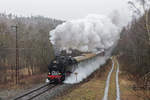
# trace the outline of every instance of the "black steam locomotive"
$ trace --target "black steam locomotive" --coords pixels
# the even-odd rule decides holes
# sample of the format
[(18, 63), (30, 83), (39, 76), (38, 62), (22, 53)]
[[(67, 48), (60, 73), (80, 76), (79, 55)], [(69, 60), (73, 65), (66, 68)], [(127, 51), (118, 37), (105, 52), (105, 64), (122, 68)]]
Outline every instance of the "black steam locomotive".
[(73, 71), (74, 73), (75, 68), (77, 67), (76, 64), (82, 62), (90, 60), (88, 59), (96, 58), (98, 56), (104, 56), (105, 54), (105, 52), (103, 51), (98, 51), (100, 52), (92, 53), (86, 53), (79, 56), (74, 57), (68, 56), (58, 56), (53, 60), (51, 62), (48, 67), (48, 73), (47, 82), (54, 83), (60, 83), (64, 81), (66, 77), (70, 75)]
[(66, 77), (70, 75), (71, 74), (73, 70), (73, 66), (71, 66), (77, 63), (76, 59), (72, 58), (74, 57), (68, 56), (60, 56), (58, 57), (57, 57), (53, 60), (51, 62), (48, 67), (48, 73), (47, 82), (54, 83), (60, 83), (64, 81)]

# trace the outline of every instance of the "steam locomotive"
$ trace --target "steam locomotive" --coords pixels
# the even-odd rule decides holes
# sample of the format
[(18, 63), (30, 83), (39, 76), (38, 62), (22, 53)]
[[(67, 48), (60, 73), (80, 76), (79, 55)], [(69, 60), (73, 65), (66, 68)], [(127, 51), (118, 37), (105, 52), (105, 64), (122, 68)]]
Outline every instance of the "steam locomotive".
[(76, 64), (77, 64), (84, 61), (88, 60), (95, 57), (104, 55), (104, 52), (99, 52), (95, 53), (83, 54), (80, 56), (75, 57), (67, 56), (59, 56), (57, 57), (53, 60), (51, 62), (48, 67), (48, 72), (47, 81), (45, 82), (56, 83), (60, 83), (64, 81), (66, 77), (67, 77), (75, 70)]
[(48, 80), (47, 82), (55, 83), (59, 83), (65, 80), (65, 78), (71, 74), (73, 70), (72, 65), (78, 64), (77, 63), (76, 59), (70, 56), (60, 56), (58, 57), (57, 57), (53, 60), (51, 62), (48, 67), (48, 75), (47, 80)]

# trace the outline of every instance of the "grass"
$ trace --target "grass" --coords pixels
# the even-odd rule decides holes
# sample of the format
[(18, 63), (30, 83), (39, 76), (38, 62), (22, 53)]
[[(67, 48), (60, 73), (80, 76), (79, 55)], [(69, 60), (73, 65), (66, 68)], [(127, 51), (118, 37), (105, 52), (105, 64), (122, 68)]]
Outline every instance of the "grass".
[(113, 71), (111, 75), (110, 81), (109, 85), (110, 83), (108, 95), (108, 100), (116, 100), (116, 75), (117, 65), (115, 59), (113, 57), (114, 63), (114, 67)]
[(34, 75), (26, 77), (27, 78), (20, 79), (19, 83), (17, 86), (14, 80), (14, 82), (10, 82), (5, 84), (0, 84), (0, 89), (3, 90), (4, 89), (5, 91), (5, 89), (9, 90), (14, 89), (18, 89), (31, 88), (33, 85), (38, 84), (44, 82), (46, 78), (46, 74), (37, 74), (39, 75)]
[(87, 83), (82, 84), (77, 88), (76, 88), (71, 91), (69, 92), (71, 93), (65, 93), (67, 94), (61, 97), (57, 97), (56, 100), (101, 100), (103, 98), (104, 94), (105, 86), (105, 82), (107, 78), (108, 73), (111, 67), (110, 68), (111, 64), (111, 63), (107, 65), (108, 66), (102, 67), (98, 70), (100, 71), (98, 71), (93, 75), (95, 76), (91, 78), (90, 81), (86, 82)]
[[(102, 100), (103, 96), (104, 96), (105, 84), (109, 72), (111, 68), (111, 63), (108, 63), (110, 64), (104, 67), (100, 68), (98, 72), (93, 75), (95, 76), (91, 78), (91, 80), (85, 83), (78, 86), (77, 88), (73, 89), (69, 92), (65, 93), (66, 94), (60, 97), (57, 97), (56, 100)], [(147, 90), (140, 90), (134, 91), (132, 87), (135, 83), (136, 84), (134, 81), (130, 80), (129, 79), (127, 74), (123, 74), (125, 73), (120, 69), (122, 69), (121, 63), (120, 66), (119, 78), (120, 92), (120, 99), (123, 100), (150, 100), (150, 99), (147, 99), (146, 96), (150, 96), (150, 90), (146, 91)], [(116, 77), (117, 63), (117, 59), (113, 58), (113, 59), (115, 62), (114, 69), (111, 76), (110, 83), (108, 98), (108, 100), (116, 100)], [(104, 68), (108, 68), (104, 70), (101, 69)]]
[(129, 79), (129, 74), (124, 72), (122, 69), (122, 67), (120, 63), (120, 68), (121, 72), (120, 70), (119, 75), (120, 90), (120, 96), (121, 98), (119, 99), (124, 100), (150, 100), (150, 90), (136, 90), (138, 91), (133, 90), (133, 86), (136, 84), (134, 80)]
[(103, 89), (105, 82), (103, 81), (101, 81), (94, 79), (89, 82), (83, 85), (78, 89), (76, 89), (69, 94), (68, 96), (64, 97), (64, 100), (97, 100), (103, 96), (103, 92), (104, 88)]
[(129, 75), (125, 74), (123, 73), (124, 72), (120, 73), (120, 86), (121, 96), (121, 100), (149, 100), (149, 99), (145, 99), (148, 97), (145, 97), (149, 95), (149, 98), (150, 98), (150, 90), (140, 90), (140, 89), (135, 91), (134, 89), (133, 91), (133, 85), (136, 84), (134, 81), (129, 80), (127, 76)]

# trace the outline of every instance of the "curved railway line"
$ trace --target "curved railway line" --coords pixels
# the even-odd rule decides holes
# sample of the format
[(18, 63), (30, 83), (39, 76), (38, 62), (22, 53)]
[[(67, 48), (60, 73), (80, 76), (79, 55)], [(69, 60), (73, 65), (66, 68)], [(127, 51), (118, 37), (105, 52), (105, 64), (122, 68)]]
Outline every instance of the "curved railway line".
[[(13, 99), (14, 100), (34, 100), (32, 99), (37, 100), (48, 100), (48, 98), (50, 98), (58, 94), (58, 90), (60, 93), (62, 92), (68, 88), (72, 86), (72, 85), (65, 84), (60, 86), (60, 84), (58, 85), (49, 83), (45, 83), (47, 84), (44, 84), (41, 86), (34, 89), (28, 91), (22, 94), (21, 94)], [(75, 58), (77, 61), (79, 65), (82, 61), (82, 65), (84, 63), (87, 63), (89, 60), (97, 58), (97, 56), (101, 56), (104, 55), (104, 52), (100, 52), (96, 53), (90, 54), (85, 54), (81, 56)], [(56, 91), (56, 92), (49, 91), (49, 90), (53, 90), (54, 87), (56, 87), (56, 86), (60, 88), (56, 88), (58, 89), (55, 88)], [(68, 67), (70, 67), (69, 65)]]
[(31, 100), (43, 94), (49, 90), (57, 86), (57, 85), (52, 84), (48, 83), (46, 84), (45, 84), (39, 87), (29, 91), (13, 99), (14, 100)]

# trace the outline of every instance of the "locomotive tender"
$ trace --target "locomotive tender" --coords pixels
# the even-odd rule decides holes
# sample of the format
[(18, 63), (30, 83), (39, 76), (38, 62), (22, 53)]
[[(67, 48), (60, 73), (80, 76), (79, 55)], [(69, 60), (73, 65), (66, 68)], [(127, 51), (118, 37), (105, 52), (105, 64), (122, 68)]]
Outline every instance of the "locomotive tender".
[(102, 51), (95, 53), (83, 54), (80, 56), (75, 57), (67, 56), (61, 56), (57, 57), (53, 60), (51, 62), (48, 67), (48, 74), (46, 82), (55, 83), (60, 83), (64, 81), (66, 77), (67, 77), (76, 69), (76, 65), (81, 62), (86, 61), (95, 57), (100, 56), (104, 56), (104, 51)]

